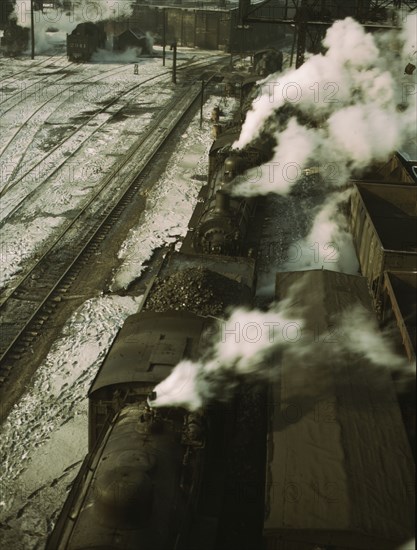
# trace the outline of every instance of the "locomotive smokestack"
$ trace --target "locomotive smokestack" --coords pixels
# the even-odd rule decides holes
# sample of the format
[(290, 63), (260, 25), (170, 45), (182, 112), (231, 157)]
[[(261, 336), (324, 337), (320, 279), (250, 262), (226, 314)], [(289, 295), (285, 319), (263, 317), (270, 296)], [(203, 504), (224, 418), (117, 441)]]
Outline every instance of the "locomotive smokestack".
[(216, 193), (215, 204), (216, 211), (221, 212), (225, 212), (229, 211), (230, 202), (230, 198), (229, 195), (222, 191), (218, 190)]
[(156, 400), (157, 396), (157, 392), (155, 391), (153, 391), (149, 393), (147, 397), (147, 404), (150, 406), (152, 406), (151, 403)]

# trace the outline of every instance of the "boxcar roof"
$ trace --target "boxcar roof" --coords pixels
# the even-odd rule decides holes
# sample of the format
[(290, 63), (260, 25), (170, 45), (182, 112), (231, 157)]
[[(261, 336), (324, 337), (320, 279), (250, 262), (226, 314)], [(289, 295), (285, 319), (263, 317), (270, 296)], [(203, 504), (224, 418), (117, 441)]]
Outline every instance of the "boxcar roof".
[(417, 252), (417, 187), (406, 185), (363, 183), (356, 183), (356, 187), (367, 210), (384, 249)]
[[(291, 309), (295, 316), (302, 315), (305, 323), (300, 339), (287, 347), (281, 358), (269, 405), (269, 420), (270, 424), (267, 460), (265, 535), (295, 542), (293, 548), (304, 542), (330, 544), (340, 548), (373, 549), (396, 548), (396, 544), (413, 537), (413, 461), (392, 382), (387, 369), (378, 368), (361, 355), (341, 351), (341, 344), (349, 335), (334, 329), (334, 324), (340, 314), (355, 306), (368, 315), (373, 315), (366, 279), (362, 277), (319, 270), (277, 274), (277, 297), (291, 299)], [(351, 327), (356, 322), (357, 313), (350, 318)]]

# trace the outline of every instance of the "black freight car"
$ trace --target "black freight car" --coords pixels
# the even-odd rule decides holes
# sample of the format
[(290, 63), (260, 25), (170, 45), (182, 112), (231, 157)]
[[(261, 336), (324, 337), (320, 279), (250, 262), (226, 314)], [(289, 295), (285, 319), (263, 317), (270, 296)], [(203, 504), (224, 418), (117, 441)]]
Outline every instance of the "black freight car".
[(351, 225), (353, 238), (362, 274), (368, 279), (368, 283), (377, 302), (379, 301), (383, 280), (384, 271), (417, 271), (417, 187), (410, 185), (367, 183), (358, 182), (354, 184), (351, 200)]

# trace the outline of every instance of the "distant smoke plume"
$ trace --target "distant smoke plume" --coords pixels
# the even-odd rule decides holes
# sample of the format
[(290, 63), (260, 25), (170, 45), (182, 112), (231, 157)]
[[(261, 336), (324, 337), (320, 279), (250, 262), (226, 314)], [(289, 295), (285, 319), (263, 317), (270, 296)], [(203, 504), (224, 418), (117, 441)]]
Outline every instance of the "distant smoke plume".
[[(44, 11), (34, 11), (35, 42), (35, 49), (36, 53), (41, 53), (47, 51), (55, 43), (65, 41), (67, 33), (71, 33), (79, 23), (86, 22), (90, 22), (95, 23), (99, 21), (113, 20), (117, 21), (128, 17), (132, 15), (132, 6), (130, 0), (75, 0), (71, 5), (71, 10), (65, 11), (61, 6), (55, 9), (49, 8)], [(20, 26), (27, 28), (31, 27), (30, 4), (30, 0), (16, 0), (14, 10), (9, 18), (15, 19)], [(47, 32), (51, 29), (55, 29), (53, 33)]]
[(91, 58), (93, 62), (110, 63), (126, 63), (138, 61), (139, 56), (140, 57), (142, 49), (140, 48), (130, 47), (123, 51), (112, 51), (108, 50), (100, 49), (94, 53)]
[[(330, 185), (342, 186), (352, 173), (364, 170), (373, 162), (382, 161), (407, 140), (415, 135), (416, 105), (416, 86), (414, 77), (403, 80), (404, 68), (416, 47), (417, 14), (408, 17), (401, 32), (378, 35), (367, 34), (361, 25), (350, 18), (335, 22), (327, 32), (323, 44), (327, 49), (326, 53), (312, 56), (298, 69), (267, 77), (260, 85), (260, 93), (248, 113), (239, 138), (234, 147), (243, 148), (264, 130), (272, 132), (277, 142), (273, 158), (256, 181), (239, 181), (235, 193), (248, 195), (265, 194), (270, 192), (287, 193), (303, 175), (303, 170), (312, 164), (324, 167), (332, 163), (335, 169)], [(307, 117), (311, 120), (308, 126), (301, 125), (298, 119)], [(286, 122), (282, 123), (282, 113), (286, 113)], [(288, 169), (296, 176), (288, 178)], [(270, 166), (275, 167), (272, 179)]]

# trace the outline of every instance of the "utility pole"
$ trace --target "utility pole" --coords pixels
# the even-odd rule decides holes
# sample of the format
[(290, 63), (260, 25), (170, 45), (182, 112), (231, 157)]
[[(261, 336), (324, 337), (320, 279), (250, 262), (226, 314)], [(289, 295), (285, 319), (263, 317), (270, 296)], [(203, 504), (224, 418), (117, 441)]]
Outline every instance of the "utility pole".
[(201, 84), (201, 92), (200, 111), (200, 129), (202, 126), (203, 116), (204, 98), (205, 83), (204, 79), (202, 79)]
[(172, 77), (172, 83), (176, 84), (177, 83), (176, 79), (176, 75), (177, 55), (177, 42), (174, 42), (171, 46), (171, 48), (169, 49), (173, 50), (173, 58)]
[(34, 22), (34, 0), (31, 0), (30, 6), (31, 18), (31, 59), (33, 60), (35, 57), (35, 43)]
[(166, 9), (163, 8), (163, 66), (165, 66), (166, 52)]

